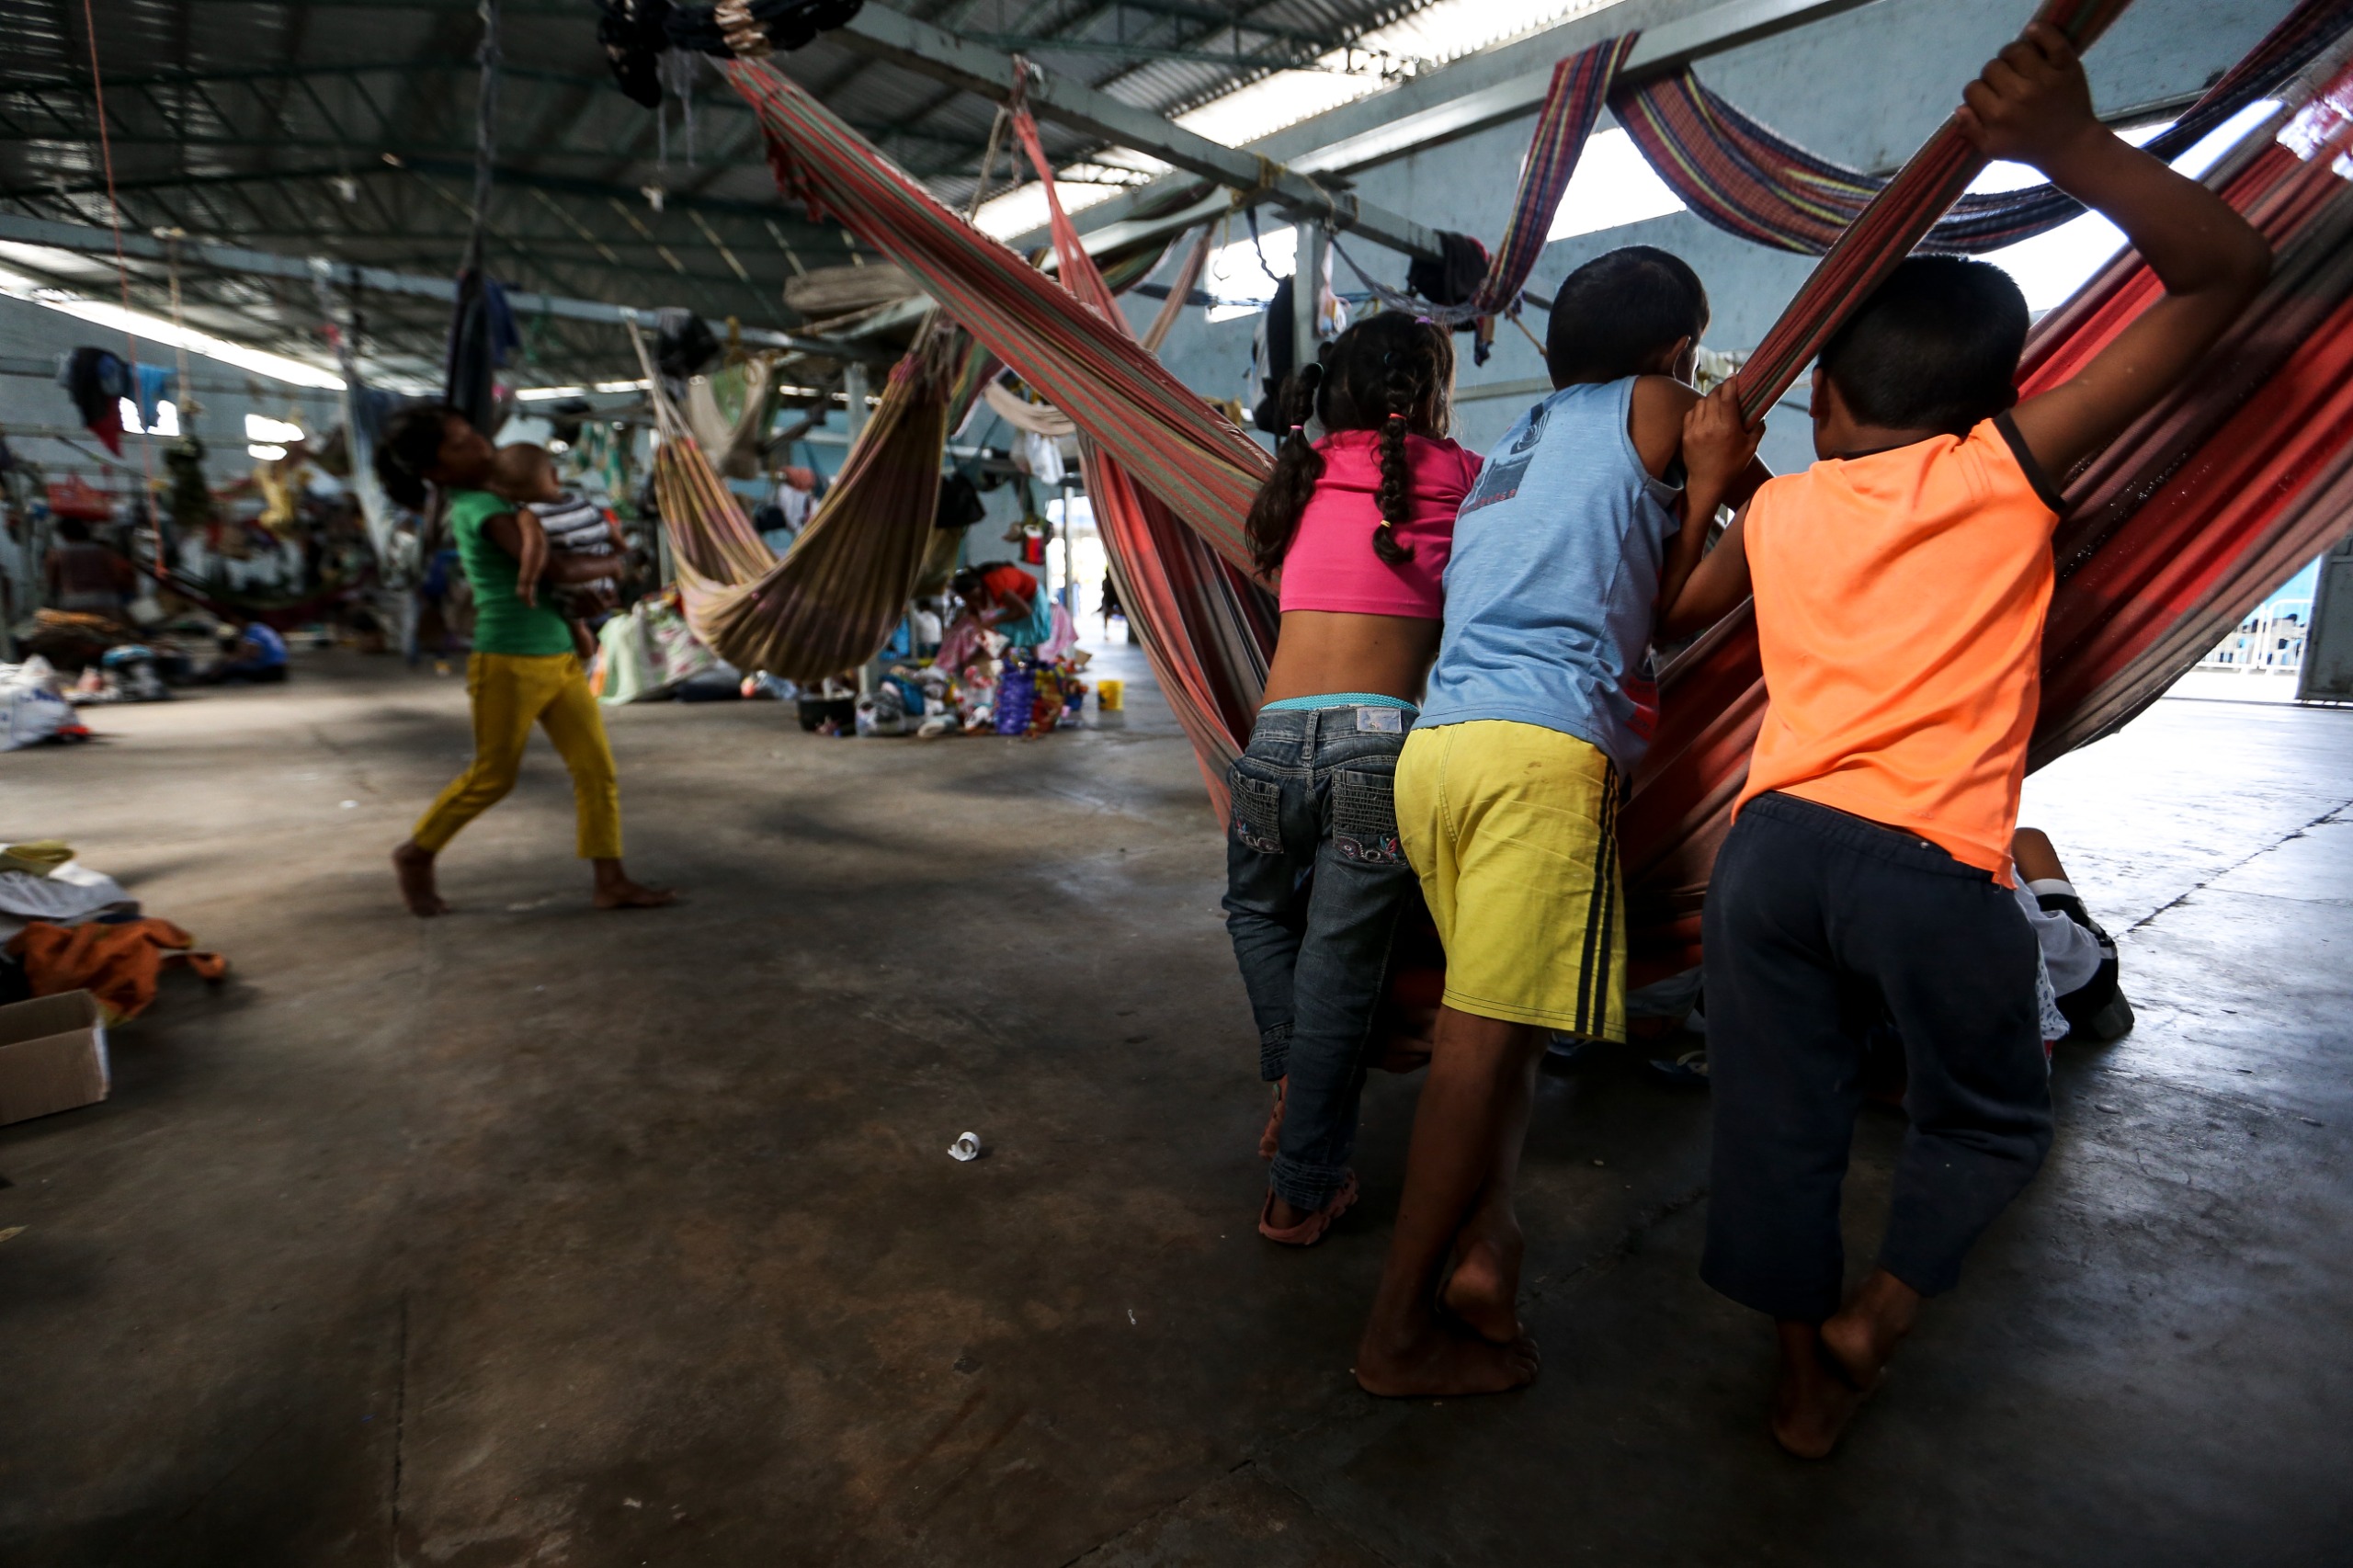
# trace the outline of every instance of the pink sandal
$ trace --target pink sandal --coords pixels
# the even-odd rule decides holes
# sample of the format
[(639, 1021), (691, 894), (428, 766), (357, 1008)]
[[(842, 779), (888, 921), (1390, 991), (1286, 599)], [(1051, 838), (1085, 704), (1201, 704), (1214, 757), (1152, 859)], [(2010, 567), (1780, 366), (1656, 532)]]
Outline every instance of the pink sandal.
[(1263, 1204), (1258, 1227), (1259, 1233), (1268, 1240), (1288, 1245), (1311, 1246), (1320, 1240), (1334, 1222), (1354, 1205), (1359, 1196), (1359, 1185), (1355, 1173), (1350, 1170), (1341, 1189), (1320, 1210), (1290, 1227), (1276, 1227), (1271, 1221), (1271, 1210), (1274, 1195), (1270, 1188)]
[(1263, 1160), (1272, 1161), (1279, 1150), (1279, 1136), (1284, 1115), (1287, 1097), (1287, 1076), (1276, 1081), (1275, 1102), (1258, 1144), (1258, 1156)]

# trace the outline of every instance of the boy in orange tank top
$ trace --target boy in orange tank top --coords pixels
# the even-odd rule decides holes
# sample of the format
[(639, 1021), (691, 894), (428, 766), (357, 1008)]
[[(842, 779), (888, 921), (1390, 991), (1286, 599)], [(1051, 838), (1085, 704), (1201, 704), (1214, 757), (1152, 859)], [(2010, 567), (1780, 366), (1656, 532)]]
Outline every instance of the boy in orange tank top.
[[(1722, 1293), (1777, 1320), (1782, 1367), (1769, 1421), (1777, 1441), (1804, 1458), (1826, 1456), (1927, 1297), (1952, 1288), (1966, 1251), (2037, 1171), (2052, 1136), (2047, 1071), (2033, 998), (2037, 944), (2015, 895), (2009, 849), (2038, 699), (2042, 623), (2054, 580), (2051, 547), (2061, 479), (2184, 379), (2264, 283), (2270, 257), (2260, 236), (2217, 198), (2101, 128), (2072, 47), (2039, 23), (1968, 86), (1960, 123), (1986, 155), (2029, 163), (2123, 229), (2167, 290), (2071, 382), (2012, 408), (2028, 310), (2014, 283), (1989, 264), (1915, 256), (1859, 307), (1822, 352), (1812, 392), (1817, 463), (1764, 484), (1697, 572), (1665, 631), (1703, 625), (1752, 593), (1768, 704), (1732, 831), (1717, 858), (1705, 915), (1706, 990), (1715, 1119), (1705, 1279)], [(1888, 1225), (1876, 1269), (1842, 1307), (1841, 1187), (1860, 1092), (1861, 1029), (1883, 1006), (1904, 1042), (1910, 1131), (1894, 1175)], [(1686, 443), (1745, 439), (1729, 387), (1704, 408)]]

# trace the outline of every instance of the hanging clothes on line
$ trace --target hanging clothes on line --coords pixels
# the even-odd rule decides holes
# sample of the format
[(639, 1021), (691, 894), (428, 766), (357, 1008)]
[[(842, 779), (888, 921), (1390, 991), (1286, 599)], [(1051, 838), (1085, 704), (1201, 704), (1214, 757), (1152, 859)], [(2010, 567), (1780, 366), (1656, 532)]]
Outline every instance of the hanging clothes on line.
[(60, 355), (56, 382), (68, 392), (84, 425), (113, 455), (121, 456), (123, 429), (120, 403), (132, 395), (135, 384), (130, 367), (121, 357), (107, 349), (85, 346)]

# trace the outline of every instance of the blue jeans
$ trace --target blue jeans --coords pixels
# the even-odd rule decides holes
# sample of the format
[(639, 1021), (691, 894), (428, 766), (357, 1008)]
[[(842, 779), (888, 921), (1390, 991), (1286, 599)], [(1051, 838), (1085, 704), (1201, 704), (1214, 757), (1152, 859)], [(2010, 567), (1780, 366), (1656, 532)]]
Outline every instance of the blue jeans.
[(1393, 934), (1416, 880), (1400, 846), (1392, 792), (1393, 773), (1409, 722), (1398, 710), (1348, 708), (1261, 712), (1246, 750), (1229, 773), (1233, 814), (1229, 835), (1228, 928), (1259, 1032), (1261, 1076), (1290, 1079), (1271, 1187), (1290, 1205), (1310, 1210), (1323, 1208), (1344, 1186), (1357, 1128), (1366, 1052), (1383, 995)]

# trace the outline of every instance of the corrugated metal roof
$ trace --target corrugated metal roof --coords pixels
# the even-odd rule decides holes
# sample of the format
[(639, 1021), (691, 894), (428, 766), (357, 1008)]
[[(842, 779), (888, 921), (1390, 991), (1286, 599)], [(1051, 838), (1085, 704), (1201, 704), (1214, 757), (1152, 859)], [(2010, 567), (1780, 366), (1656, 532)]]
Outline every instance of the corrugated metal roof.
[[(117, 189), (127, 226), (446, 277), (459, 266), (469, 224), (480, 21), (472, 0), (107, 0), (97, 40)], [(517, 286), (625, 304), (676, 303), (766, 326), (793, 324), (779, 291), (790, 268), (841, 261), (846, 236), (811, 224), (775, 196), (752, 120), (705, 60), (671, 57), (692, 93), (657, 116), (627, 100), (612, 85), (585, 0), (503, 0), (496, 175), (489, 250), (492, 270)], [(1277, 70), (1301, 67), (1419, 7), (1426, 0), (915, 0), (905, 10), (1169, 116)], [(0, 210), (83, 224), (108, 222), (90, 51), (79, 6), (0, 0), (7, 51), (0, 88)], [(968, 199), (995, 107), (824, 38), (778, 62), (949, 200)], [(191, 275), (192, 312), (228, 334), (240, 320), (273, 324), (292, 348), (318, 312), (300, 285)], [(427, 365), (438, 352), (438, 312), (413, 300), (366, 301), (378, 346), (408, 364)], [(555, 375), (589, 351), (608, 361), (609, 337), (559, 323), (525, 324)], [(1049, 126), (1049, 153), (1066, 163), (1098, 149)], [(134, 267), (140, 305), (157, 309), (164, 285), (159, 268)], [(38, 256), (0, 255), (0, 267), (39, 275)]]

